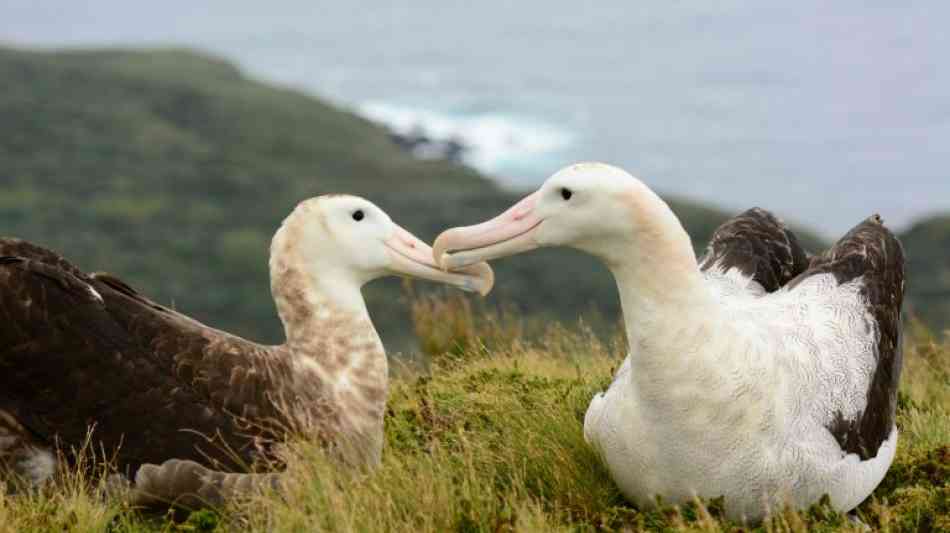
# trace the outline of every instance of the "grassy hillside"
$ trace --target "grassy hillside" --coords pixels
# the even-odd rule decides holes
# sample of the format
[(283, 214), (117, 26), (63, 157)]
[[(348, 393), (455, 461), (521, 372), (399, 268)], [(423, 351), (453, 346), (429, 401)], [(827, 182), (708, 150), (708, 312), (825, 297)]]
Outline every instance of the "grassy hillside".
[(184, 51), (35, 53), (0, 49), (0, 163), (0, 231), (48, 245), (90, 270), (112, 270), (140, 289), (216, 325), (265, 340), (276, 340), (280, 333), (269, 294), (266, 266), (269, 240), (274, 230), (300, 199), (326, 192), (349, 192), (366, 195), (394, 211), (417, 215), (408, 224), (418, 226), (424, 190), (445, 203), (458, 194), (478, 192), (482, 180), (465, 169), (414, 161), (397, 150), (380, 128), (309, 97), (247, 80), (230, 64)]
[[(393, 146), (383, 129), (304, 94), (255, 82), (224, 61), (182, 50), (35, 52), (0, 47), (0, 235), (18, 236), (52, 247), (88, 270), (107, 270), (119, 275), (139, 290), (211, 324), (261, 341), (278, 341), (282, 333), (271, 302), (266, 268), (269, 239), (283, 218), (300, 199), (326, 192), (348, 192), (367, 196), (412, 231), (429, 240), (447, 226), (469, 223), (498, 213), (516, 199), (468, 169), (445, 163), (417, 161)], [(544, 312), (569, 320), (595, 307), (609, 319), (620, 310), (610, 275), (592, 259), (567, 251), (545, 251), (498, 264), (494, 301), (514, 302), (525, 312)], [(372, 283), (367, 292), (371, 313), (388, 345), (402, 346), (410, 325), (398, 281)], [(672, 205), (700, 246), (726, 215), (720, 211), (673, 199)]]
[[(332, 465), (314, 444), (299, 441), (288, 450), (287, 495), (262, 494), (218, 512), (204, 510), (191, 514), (184, 523), (175, 524), (160, 516), (136, 514), (114, 498), (104, 498), (101, 485), (90, 485), (73, 475), (66, 489), (18, 497), (0, 497), (0, 531), (104, 531), (124, 532), (151, 531), (404, 531), (408, 532), (609, 531), (741, 531), (748, 532), (863, 531), (823, 504), (802, 512), (782, 511), (760, 527), (750, 528), (723, 520), (716, 500), (678, 509), (639, 510), (625, 502), (582, 435), (583, 416), (592, 395), (606, 387), (625, 350), (622, 342), (604, 343), (585, 330), (569, 331), (555, 324), (546, 327), (538, 342), (524, 343), (518, 321), (472, 314), (464, 304), (425, 299), (415, 304), (416, 328), (434, 361), (429, 371), (402, 368), (393, 385), (386, 420), (386, 441), (382, 468), (371, 474), (346, 472)], [(919, 331), (909, 336), (899, 400), (898, 422), (901, 432), (896, 460), (882, 484), (858, 509), (860, 518), (878, 532), (947, 531), (950, 527), (950, 348)]]
[(912, 311), (917, 314), (930, 326), (937, 329), (950, 328), (950, 215), (944, 215), (923, 220), (914, 225), (901, 236), (904, 245), (908, 252), (908, 268), (911, 278), (908, 288)]

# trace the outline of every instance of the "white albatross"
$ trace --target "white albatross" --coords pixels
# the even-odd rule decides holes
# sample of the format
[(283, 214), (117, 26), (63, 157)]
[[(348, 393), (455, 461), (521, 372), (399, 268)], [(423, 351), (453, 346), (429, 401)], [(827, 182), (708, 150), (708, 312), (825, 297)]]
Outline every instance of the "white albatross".
[(644, 184), (617, 167), (585, 162), (558, 171), (538, 190), (495, 219), (477, 225), (444, 231), (432, 247), (442, 268), (455, 269), (545, 246), (568, 245), (598, 257), (610, 268), (618, 285), (630, 351), (607, 391), (594, 397), (584, 419), (585, 438), (600, 455), (624, 495), (638, 506), (652, 506), (658, 498), (677, 505), (699, 497), (723, 497), (727, 517), (756, 523), (784, 504), (805, 508), (827, 494), (836, 510), (849, 511), (865, 500), (882, 480), (893, 459), (898, 438), (894, 418), (901, 361), (900, 316), (903, 294), (903, 255), (901, 245), (876, 215), (861, 223), (825, 253), (809, 258), (792, 233), (770, 214), (755, 208), (723, 224), (713, 236), (706, 258), (697, 262), (689, 236), (668, 206)]

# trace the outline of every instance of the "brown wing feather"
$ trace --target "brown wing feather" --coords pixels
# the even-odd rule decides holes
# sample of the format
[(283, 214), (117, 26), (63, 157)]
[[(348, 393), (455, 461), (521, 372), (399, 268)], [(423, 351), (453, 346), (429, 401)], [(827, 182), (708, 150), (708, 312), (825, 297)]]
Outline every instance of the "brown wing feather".
[(69, 262), (61, 256), (50, 250), (21, 239), (15, 238), (0, 238), (0, 256), (14, 256), (32, 260), (49, 266), (72, 275), (79, 279), (86, 280), (87, 276), (84, 272)]
[(809, 276), (826, 273), (833, 274), (840, 285), (860, 277), (868, 311), (874, 319), (877, 340), (876, 353), (877, 359), (864, 411), (849, 421), (840, 414), (829, 428), (844, 452), (857, 453), (863, 460), (875, 457), (880, 446), (889, 436), (894, 424), (898, 386), (902, 365), (902, 334), (901, 313), (905, 283), (904, 273), (905, 261), (902, 245), (894, 234), (884, 226), (880, 216), (874, 215), (854, 228), (826, 252), (813, 258), (808, 269), (788, 285), (791, 290)]
[[(109, 398), (113, 389), (94, 379), (94, 369), (101, 359), (112, 360), (120, 353), (124, 335), (109, 318), (102, 303), (83, 279), (60, 267), (25, 257), (0, 256), (0, 336), (0, 401), (3, 407), (36, 434), (50, 441), (56, 428), (61, 426), (72, 442), (85, 435), (86, 421), (100, 409), (100, 398)], [(81, 336), (77, 335), (76, 325), (83, 323)]]
[(95, 424), (94, 439), (108, 451), (119, 450), (117, 457), (121, 469), (132, 472), (143, 462), (159, 463), (171, 457), (196, 460), (218, 468), (235, 468), (252, 458), (256, 431), (248, 431), (227, 412), (252, 412), (268, 388), (274, 364), (261, 365), (266, 349), (207, 327), (178, 313), (154, 304), (114, 277), (104, 275), (88, 276), (54, 253), (24, 241), (0, 239), (0, 406), (48, 442), (58, 441), (67, 448), (81, 444), (89, 424)]
[(280, 415), (268, 398), (268, 394), (279, 390), (279, 383), (288, 381), (291, 371), (289, 358), (281, 347), (265, 347), (239, 337), (211, 328), (183, 314), (160, 305), (141, 295), (127, 284), (108, 273), (93, 274), (94, 286), (102, 293), (110, 313), (143, 347), (148, 355), (156, 364), (169, 369), (180, 387), (188, 387), (211, 406), (242, 417), (258, 421)]
[(724, 270), (736, 268), (746, 276), (755, 280), (768, 292), (775, 292), (808, 267), (807, 253), (799, 243), (795, 234), (771, 213), (759, 208), (753, 208), (742, 213), (724, 223), (716, 230), (711, 238), (706, 254), (700, 262), (700, 267), (704, 271), (715, 266)]

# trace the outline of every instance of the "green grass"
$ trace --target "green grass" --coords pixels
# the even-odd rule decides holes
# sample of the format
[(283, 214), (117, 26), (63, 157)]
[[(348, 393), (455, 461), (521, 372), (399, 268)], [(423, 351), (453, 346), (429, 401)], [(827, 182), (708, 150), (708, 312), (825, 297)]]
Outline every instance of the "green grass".
[[(101, 531), (109, 523), (113, 531), (441, 531), (749, 531), (754, 529), (722, 520), (718, 502), (698, 502), (688, 507), (640, 511), (625, 502), (582, 436), (582, 418), (592, 394), (606, 387), (625, 350), (620, 336), (607, 344), (583, 325), (570, 328), (479, 311), (458, 298), (421, 297), (412, 305), (417, 331), (424, 339), (426, 365), (398, 365), (386, 417), (386, 444), (382, 466), (374, 472), (353, 472), (337, 467), (315, 444), (292, 442), (287, 453), (286, 494), (260, 494), (220, 511), (202, 510), (177, 523), (161, 515), (141, 515), (104, 496), (101, 485), (91, 486), (74, 472), (62, 486), (31, 495), (0, 497), (0, 531)], [(863, 520), (879, 531), (946, 531), (950, 526), (950, 345), (930, 337), (923, 328), (914, 327), (908, 342), (900, 395), (898, 423), (902, 431), (896, 460), (883, 483), (858, 510)], [(821, 503), (803, 512), (781, 511), (753, 531), (857, 531), (847, 519)], [(537, 342), (524, 342), (523, 333), (537, 329)]]

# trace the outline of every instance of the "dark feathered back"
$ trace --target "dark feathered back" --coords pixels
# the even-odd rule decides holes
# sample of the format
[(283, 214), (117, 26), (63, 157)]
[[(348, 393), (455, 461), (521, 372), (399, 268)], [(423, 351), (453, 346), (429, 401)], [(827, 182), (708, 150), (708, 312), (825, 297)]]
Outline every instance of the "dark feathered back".
[(734, 268), (756, 281), (768, 292), (775, 292), (808, 267), (808, 257), (792, 231), (770, 213), (756, 207), (740, 214), (721, 225), (712, 235), (706, 254), (700, 262), (700, 268), (704, 271), (715, 266), (725, 271)]

